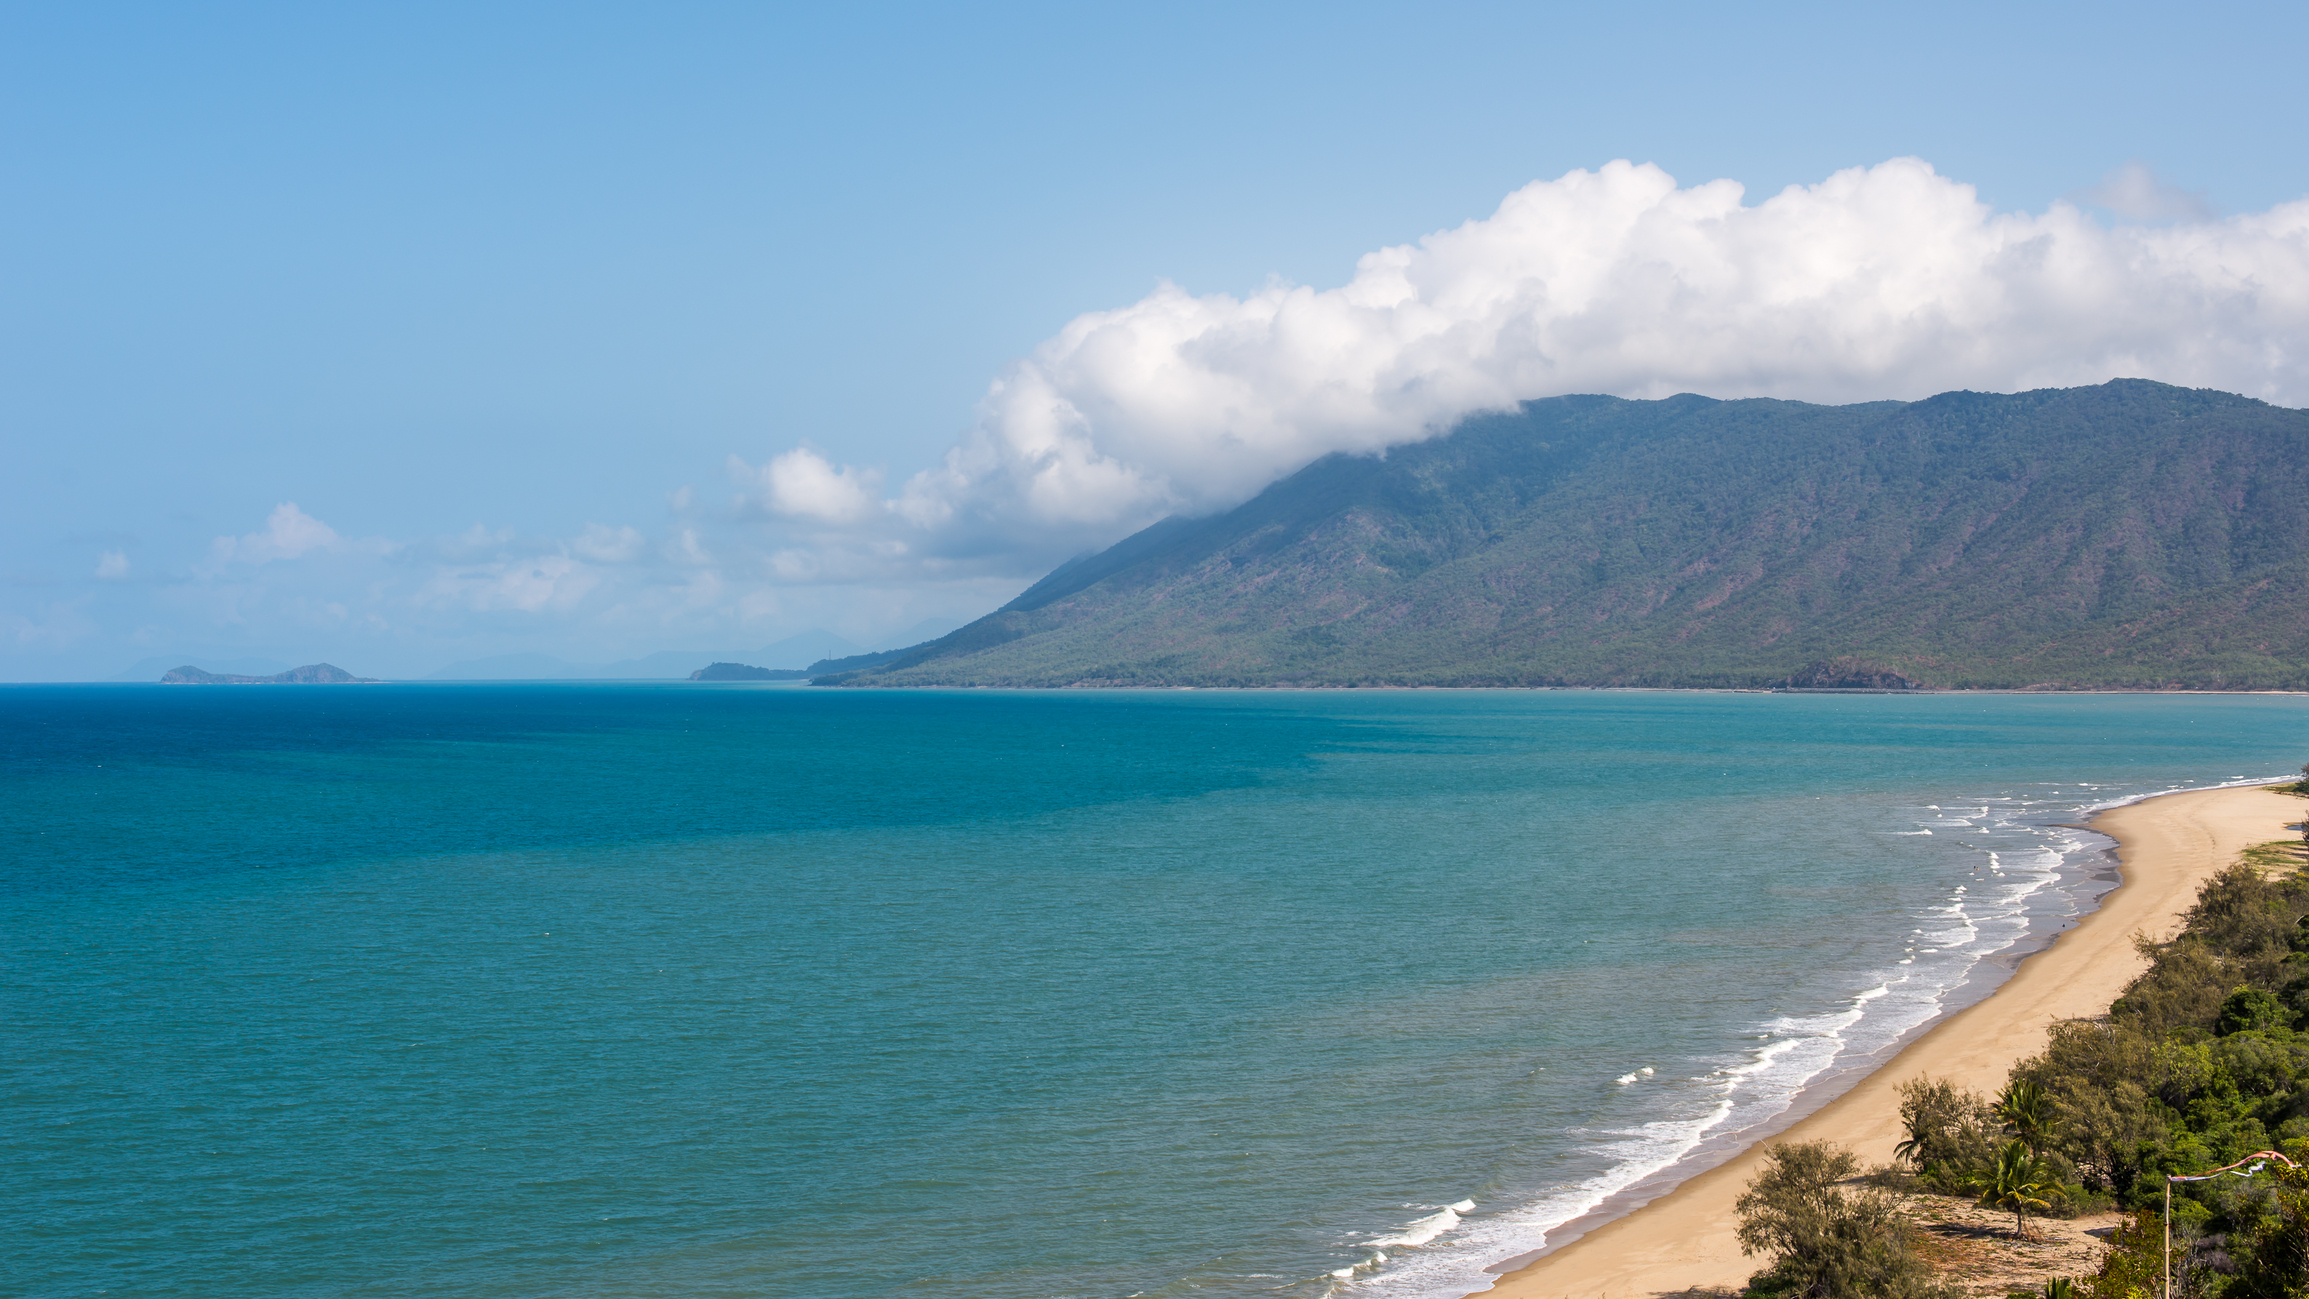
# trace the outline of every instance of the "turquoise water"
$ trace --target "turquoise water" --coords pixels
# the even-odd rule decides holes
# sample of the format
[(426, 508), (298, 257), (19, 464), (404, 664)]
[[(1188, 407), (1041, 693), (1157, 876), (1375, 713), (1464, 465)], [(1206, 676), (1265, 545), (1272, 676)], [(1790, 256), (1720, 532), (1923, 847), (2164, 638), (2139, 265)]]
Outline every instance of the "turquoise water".
[(0, 689), (0, 959), (5, 961), (0, 1265), (20, 1294), (1018, 1296), (1459, 1294), (1611, 1192), (1769, 1121), (1811, 1085), (1901, 1037), (2106, 887), (2097, 838), (2058, 826), (2085, 808), (2157, 790), (2286, 774), (2309, 755), (2309, 703), (2294, 697), (1786, 696), (1609, 692), (896, 693), (686, 685), (255, 689), (36, 687)]

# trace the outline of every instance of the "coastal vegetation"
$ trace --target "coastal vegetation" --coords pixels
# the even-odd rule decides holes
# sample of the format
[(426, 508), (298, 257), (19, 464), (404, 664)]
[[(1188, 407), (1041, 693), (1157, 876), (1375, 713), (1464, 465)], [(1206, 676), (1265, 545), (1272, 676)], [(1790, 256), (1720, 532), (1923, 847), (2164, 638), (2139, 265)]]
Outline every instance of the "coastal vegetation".
[[(2078, 1299), (2162, 1299), (2167, 1229), (2172, 1243), (2173, 1299), (2260, 1299), (2309, 1294), (2309, 1171), (2258, 1154), (2270, 1151), (2309, 1164), (2309, 849), (2287, 839), (2251, 851), (2206, 882), (2178, 934), (2164, 941), (2137, 940), (2149, 966), (2100, 1017), (2056, 1024), (2045, 1051), (2014, 1066), (2003, 1092), (1990, 1099), (1928, 1077), (1899, 1088), (1905, 1139), (1873, 1183), (1969, 1196), (2013, 1214), (2013, 1233), (2026, 1235), (2029, 1214), (2122, 1210), (2097, 1272), (2074, 1281)], [(1782, 1146), (1740, 1202), (1742, 1244), (1770, 1261), (1747, 1291), (1758, 1298), (1783, 1295), (1819, 1248), (1776, 1226), (1796, 1168), (1838, 1182), (1857, 1170), (1849, 1154)], [(1829, 1240), (1882, 1216), (1882, 1201), (1813, 1194), (1824, 1220), (1804, 1240)], [(1808, 1294), (1909, 1295), (1910, 1282), (1886, 1280)], [(2169, 1181), (2231, 1166), (2236, 1169), (2200, 1180)]]
[(1859, 1171), (1857, 1157), (1826, 1142), (1786, 1143), (1767, 1151), (1765, 1166), (1735, 1203), (1741, 1219), (1737, 1237), (1746, 1252), (1771, 1258), (1771, 1266), (1753, 1279), (1747, 1293), (1757, 1299), (1834, 1299), (1838, 1296), (1873, 1295), (1909, 1299), (1929, 1299), (1950, 1293), (1914, 1246), (1916, 1228), (1891, 1195), (1880, 1189), (1846, 1187)]
[(1834, 406), (1767, 400), (1556, 398), (1469, 419), (1444, 435), (1376, 457), (1332, 455), (1212, 518), (1166, 520), (1101, 552), (1062, 565), (1000, 610), (945, 637), (896, 653), (812, 665), (814, 679), (849, 686), (1631, 686), (1828, 688), (2309, 688), (2309, 414), (2223, 393), (2124, 379), (2095, 387)]
[(769, 669), (750, 665), (728, 662), (716, 662), (691, 673), (688, 679), (694, 681), (724, 682), (735, 681), (787, 681), (803, 679), (806, 674), (799, 670)]

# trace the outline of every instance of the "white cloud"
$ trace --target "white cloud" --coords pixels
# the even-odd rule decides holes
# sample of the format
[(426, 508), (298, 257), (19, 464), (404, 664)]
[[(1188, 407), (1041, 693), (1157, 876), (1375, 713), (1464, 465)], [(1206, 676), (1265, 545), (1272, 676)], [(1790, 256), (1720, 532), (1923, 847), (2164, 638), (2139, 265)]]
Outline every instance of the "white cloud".
[(2210, 220), (2215, 213), (2202, 193), (2183, 190), (2161, 179), (2145, 164), (2134, 160), (2109, 173), (2098, 185), (2079, 194), (2082, 200), (2135, 220), (2173, 220), (2199, 222)]
[(343, 539), (329, 526), (306, 514), (294, 502), (282, 502), (271, 512), (264, 531), (239, 537), (219, 536), (212, 542), (211, 565), (218, 568), (235, 561), (253, 564), (297, 558), (314, 550), (335, 550), (343, 545)]
[(1167, 512), (1223, 508), (1329, 451), (1373, 452), (1431, 435), (1470, 413), (1557, 394), (1768, 396), (1830, 402), (1922, 397), (1957, 387), (2007, 391), (2135, 376), (2236, 391), (2291, 405), (2309, 401), (2309, 201), (2216, 222), (2142, 171), (2113, 177), (2107, 201), (2190, 219), (2176, 225), (2107, 227), (2065, 202), (2042, 214), (2000, 214), (1919, 159), (1898, 159), (1745, 204), (1742, 187), (1725, 179), (1684, 189), (1658, 167), (1620, 162), (1520, 188), (1489, 217), (1362, 257), (1350, 282), (1329, 290), (1277, 283), (1245, 296), (1193, 295), (1168, 283), (1134, 305), (1079, 316), (994, 381), (971, 428), (937, 466), (911, 477), (878, 514), (867, 476), (799, 448), (739, 477), (778, 515), (851, 525), (846, 538), (802, 537), (812, 555), (778, 554), (773, 566), (794, 577), (879, 563), (885, 570), (1001, 553), (1040, 557), (1107, 540)]
[(775, 515), (824, 524), (851, 525), (875, 518), (884, 511), (878, 496), (883, 476), (879, 470), (864, 470), (845, 465), (837, 468), (812, 448), (804, 446), (785, 452), (757, 469), (732, 455), (728, 471), (746, 489), (748, 502)]
[(123, 551), (114, 549), (101, 552), (94, 573), (95, 578), (106, 580), (118, 580), (127, 578), (130, 566), (128, 559)]

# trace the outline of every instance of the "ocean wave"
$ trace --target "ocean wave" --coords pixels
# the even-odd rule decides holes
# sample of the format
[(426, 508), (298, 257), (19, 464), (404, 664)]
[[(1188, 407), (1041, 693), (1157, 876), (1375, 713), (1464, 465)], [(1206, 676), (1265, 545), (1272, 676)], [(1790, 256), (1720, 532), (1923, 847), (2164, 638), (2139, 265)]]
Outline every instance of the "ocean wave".
[[(1898, 959), (1862, 978), (1866, 986), (1816, 1013), (1775, 1018), (1749, 1030), (1760, 1041), (1695, 1076), (1674, 1082), (1648, 1104), (1659, 1107), (1704, 1105), (1701, 1112), (1636, 1122), (1596, 1133), (1584, 1149), (1591, 1171), (1524, 1202), (1473, 1215), (1470, 1201), (1427, 1216), (1367, 1246), (1399, 1251), (1331, 1274), (1358, 1293), (1393, 1299), (1448, 1299), (1490, 1288), (1492, 1265), (1543, 1250), (1563, 1226), (1596, 1211), (1614, 1196), (1647, 1181), (1680, 1180), (1678, 1167), (1702, 1152), (1738, 1149), (1749, 1133), (1785, 1116), (1813, 1084), (1883, 1055), (1966, 1000), (1983, 997), (2002, 976), (1988, 959), (2048, 939), (2094, 905), (2112, 881), (2086, 864), (2106, 846), (2103, 837), (2059, 822), (2176, 790), (2163, 790), (2079, 804), (2074, 794), (1987, 797), (1963, 821), (1933, 820), (1930, 825), (1971, 829), (1982, 839), (2001, 838), (1998, 848), (1981, 848), (1973, 882), (1954, 885), (1941, 905), (1922, 908)], [(1627, 1095), (1653, 1092), (1633, 1085), (1654, 1072), (1649, 1067), (1612, 1078)], [(2063, 786), (2096, 795), (2102, 786)]]
[(1459, 1213), (1449, 1206), (1412, 1222), (1396, 1233), (1370, 1242), (1377, 1248), (1415, 1246), (1427, 1244), (1438, 1236), (1460, 1225), (1461, 1219)]

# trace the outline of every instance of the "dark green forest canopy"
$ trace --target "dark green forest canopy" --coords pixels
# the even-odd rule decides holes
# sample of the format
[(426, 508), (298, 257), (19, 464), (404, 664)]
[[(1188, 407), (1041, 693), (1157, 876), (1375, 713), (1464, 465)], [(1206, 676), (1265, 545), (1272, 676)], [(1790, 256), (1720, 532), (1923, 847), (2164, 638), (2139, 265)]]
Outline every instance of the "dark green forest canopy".
[(2309, 413), (2220, 392), (2123, 379), (2096, 387), (1999, 395), (1955, 391), (1918, 402), (1828, 406), (1769, 400), (1554, 398), (1467, 420), (1446, 435), (1377, 457), (1331, 455), (1213, 518), (1166, 520), (1102, 553), (1065, 564), (1003, 609), (946, 637), (835, 680), (850, 685), (1524, 685), (1757, 686), (1775, 684), (2094, 688), (2309, 688)]

